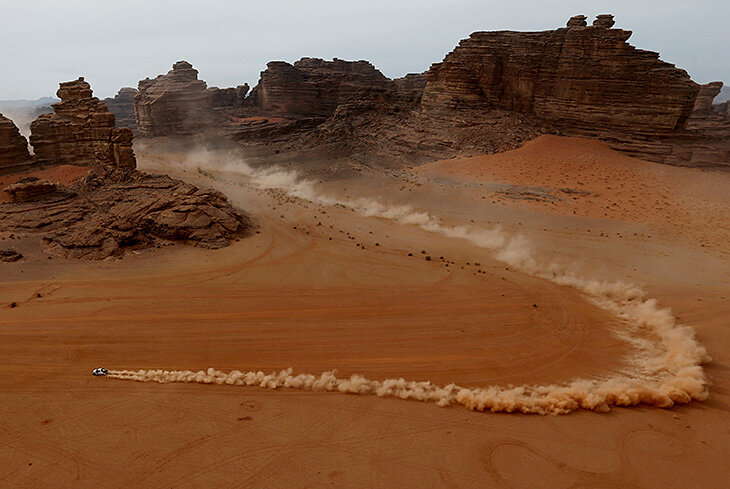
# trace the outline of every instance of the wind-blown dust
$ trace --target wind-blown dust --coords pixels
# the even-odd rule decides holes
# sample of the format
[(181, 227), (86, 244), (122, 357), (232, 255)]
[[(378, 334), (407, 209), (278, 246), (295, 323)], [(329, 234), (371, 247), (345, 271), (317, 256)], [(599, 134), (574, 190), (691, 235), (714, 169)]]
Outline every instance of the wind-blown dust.
[(486, 388), (469, 388), (451, 384), (441, 387), (428, 382), (409, 381), (402, 379), (371, 380), (359, 375), (339, 379), (335, 370), (316, 375), (304, 373), (296, 374), (290, 369), (271, 373), (234, 371), (227, 373), (210, 368), (206, 371), (126, 370), (109, 370), (109, 378), (149, 382), (186, 382), (254, 386), (271, 389), (283, 387), (315, 391), (328, 391), (372, 395), (433, 402), (440, 406), (459, 405), (478, 411), (560, 414), (579, 409), (606, 411), (612, 406), (627, 406), (643, 404), (665, 407), (708, 398), (708, 383), (701, 365), (709, 360), (708, 352), (696, 341), (693, 328), (678, 324), (670, 310), (662, 307), (637, 286), (627, 283), (585, 279), (569, 265), (541, 259), (532, 245), (524, 236), (510, 233), (498, 227), (486, 229), (463, 225), (450, 226), (429, 213), (414, 211), (410, 206), (388, 205), (373, 199), (343, 199), (318, 193), (312, 182), (299, 178), (296, 172), (276, 168), (258, 169), (220, 154), (202, 150), (189, 154), (185, 164), (204, 169), (212, 169), (244, 175), (257, 187), (282, 191), (291, 196), (325, 205), (341, 205), (364, 215), (388, 219), (406, 225), (415, 225), (426, 231), (464, 240), (491, 251), (496, 259), (519, 271), (579, 290), (596, 305), (612, 313), (622, 320), (625, 328), (616, 334), (632, 346), (631, 369), (602, 379), (576, 380), (564, 385), (493, 386)]

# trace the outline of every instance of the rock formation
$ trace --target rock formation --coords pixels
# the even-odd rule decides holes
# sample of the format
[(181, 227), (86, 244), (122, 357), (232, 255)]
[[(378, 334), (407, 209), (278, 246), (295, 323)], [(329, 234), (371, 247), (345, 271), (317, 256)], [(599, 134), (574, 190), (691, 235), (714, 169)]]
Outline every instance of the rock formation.
[(477, 32), (461, 42), (441, 63), (434, 64), (426, 74), (427, 83), (423, 95), (423, 107), (427, 112), (440, 113), (457, 111), (462, 108), (494, 107), (528, 113), (562, 126), (650, 133), (666, 133), (685, 126), (690, 115), (699, 89), (686, 72), (658, 59), (658, 53), (639, 50), (627, 43), (632, 32), (611, 28), (613, 21), (611, 16), (599, 16), (593, 26), (585, 26), (583, 17), (574, 17), (568, 23), (569, 27), (545, 32)]
[(137, 166), (132, 149), (132, 132), (128, 129), (116, 129), (115, 118), (104, 103), (93, 97), (91, 87), (82, 77), (74, 81), (61, 83), (57, 94), (62, 101), (53, 105), (54, 114), (43, 114), (31, 124), (31, 134), (30, 141), (34, 149), (36, 162), (42, 164), (104, 165), (124, 169), (132, 169)]
[(52, 194), (57, 191), (57, 186), (55, 183), (35, 177), (27, 177), (5, 188), (4, 191), (9, 194), (11, 202), (25, 202), (34, 200), (40, 197)]
[(697, 95), (693, 109), (693, 114), (706, 114), (712, 112), (713, 108), (713, 101), (721, 91), (724, 82), (713, 82), (701, 86), (698, 95)]
[(222, 193), (212, 190), (204, 190), (168, 177), (148, 175), (135, 170), (136, 162), (132, 148), (133, 132), (127, 128), (115, 128), (115, 117), (102, 102), (92, 96), (90, 85), (81, 78), (72, 82), (61, 83), (58, 92), (61, 102), (53, 105), (54, 113), (40, 116), (31, 126), (31, 139), (36, 151), (36, 162), (43, 164), (66, 164), (89, 165), (89, 172), (85, 178), (64, 186), (34, 177), (25, 178), (5, 189), (12, 202), (0, 204), (0, 232), (40, 234), (50, 251), (67, 257), (96, 259), (123, 255), (127, 249), (137, 249), (173, 242), (184, 242), (212, 248), (224, 246), (236, 237), (246, 234), (251, 227), (250, 220), (234, 209)]
[(0, 114), (0, 171), (10, 168), (29, 164), (31, 160), (28, 148), (28, 142), (20, 133), (18, 129), (12, 121)]
[(379, 100), (384, 100), (391, 87), (391, 81), (367, 61), (346, 61), (338, 59), (327, 61), (316, 58), (303, 58), (293, 64), (280, 61), (274, 61), (267, 64), (267, 69), (262, 72), (258, 85), (252, 90), (251, 97), (254, 105), (264, 113), (290, 116), (313, 117), (330, 117), (339, 106), (346, 103)]
[(136, 132), (137, 126), (135, 111), (134, 100), (137, 90), (130, 87), (125, 87), (120, 89), (116, 96), (112, 98), (107, 98), (103, 100), (110, 112), (114, 114), (116, 122), (116, 127), (121, 128), (126, 128)]
[(160, 75), (152, 80), (148, 78), (139, 82), (138, 92), (135, 96), (135, 106), (139, 135), (143, 137), (154, 137), (174, 135), (185, 136), (193, 135), (210, 129), (215, 121), (214, 102), (215, 94), (207, 89), (207, 84), (198, 78), (198, 72), (187, 61), (179, 61), (173, 65), (173, 69), (165, 75)]
[[(39, 234), (51, 253), (73, 258), (101, 259), (111, 256), (121, 256), (129, 249), (141, 249), (173, 242), (181, 242), (209, 248), (217, 248), (228, 245), (234, 238), (245, 235), (251, 228), (251, 221), (231, 207), (225, 196), (218, 191), (201, 189), (166, 176), (154, 176), (135, 171), (129, 172), (105, 172), (102, 167), (97, 167), (90, 176), (71, 187), (33, 198), (16, 199), (14, 203), (0, 205), (0, 230), (18, 233)], [(19, 186), (42, 182), (42, 181), (15, 184)]]

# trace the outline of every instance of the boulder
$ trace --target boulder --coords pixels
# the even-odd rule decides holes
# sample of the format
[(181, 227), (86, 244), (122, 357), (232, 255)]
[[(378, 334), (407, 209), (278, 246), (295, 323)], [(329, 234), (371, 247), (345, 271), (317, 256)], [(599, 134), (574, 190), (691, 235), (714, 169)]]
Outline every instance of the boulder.
[(593, 23), (593, 26), (598, 27), (608, 28), (612, 28), (615, 24), (614, 16), (611, 14), (602, 14), (597, 16)]
[(4, 191), (9, 194), (11, 202), (27, 202), (57, 192), (57, 185), (53, 182), (35, 177), (27, 177), (5, 188)]
[(57, 94), (62, 101), (52, 105), (54, 113), (41, 115), (31, 125), (31, 134), (30, 141), (34, 149), (36, 162), (45, 165), (69, 164), (78, 165), (101, 165), (128, 169), (136, 166), (129, 129), (117, 129), (115, 125), (115, 117), (103, 102), (93, 96), (90, 86), (82, 77), (74, 81), (61, 83)]
[(566, 25), (568, 28), (577, 27), (586, 27), (587, 25), (587, 17), (584, 15), (578, 15), (571, 17), (568, 21)]
[(10, 168), (29, 164), (31, 160), (28, 148), (28, 142), (20, 133), (16, 125), (9, 119), (0, 114), (0, 171)]

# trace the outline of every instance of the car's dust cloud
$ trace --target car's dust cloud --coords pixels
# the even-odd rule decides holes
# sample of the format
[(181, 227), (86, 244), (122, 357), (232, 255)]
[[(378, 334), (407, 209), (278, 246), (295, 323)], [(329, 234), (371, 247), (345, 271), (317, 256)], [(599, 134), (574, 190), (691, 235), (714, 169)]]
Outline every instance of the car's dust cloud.
[(575, 380), (566, 385), (493, 386), (486, 388), (468, 388), (452, 384), (441, 387), (428, 382), (407, 381), (403, 379), (371, 380), (358, 375), (340, 379), (333, 370), (319, 375), (293, 373), (291, 369), (272, 373), (235, 371), (227, 373), (212, 369), (206, 371), (110, 370), (109, 377), (128, 380), (166, 382), (190, 382), (256, 386), (273, 389), (285, 387), (316, 391), (331, 391), (373, 395), (433, 402), (440, 406), (459, 405), (478, 411), (560, 414), (579, 409), (606, 411), (611, 407), (644, 404), (665, 407), (708, 398), (708, 382), (701, 365), (709, 360), (708, 352), (697, 342), (692, 327), (677, 324), (673, 314), (633, 284), (585, 278), (570, 265), (542, 259), (532, 243), (522, 235), (512, 234), (500, 228), (484, 229), (466, 225), (453, 226), (444, 224), (436, 216), (401, 205), (388, 205), (374, 199), (344, 199), (319, 193), (312, 182), (301, 179), (296, 172), (277, 168), (256, 169), (223, 153), (200, 150), (189, 153), (184, 163), (194, 168), (234, 173), (246, 176), (258, 188), (280, 190), (291, 196), (325, 205), (338, 205), (350, 208), (364, 215), (392, 220), (405, 225), (415, 225), (427, 231), (466, 240), (478, 247), (490, 250), (495, 258), (524, 273), (579, 290), (592, 302), (620, 318), (624, 327), (616, 333), (632, 346), (631, 369), (602, 379)]

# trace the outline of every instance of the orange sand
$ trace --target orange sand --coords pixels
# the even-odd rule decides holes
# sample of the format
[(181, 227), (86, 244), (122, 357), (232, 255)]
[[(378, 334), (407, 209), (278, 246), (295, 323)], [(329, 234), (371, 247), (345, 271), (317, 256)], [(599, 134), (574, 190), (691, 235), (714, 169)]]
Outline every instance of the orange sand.
[[(422, 166), (418, 170), (425, 175), (443, 175), (480, 181), (542, 188), (560, 199), (551, 202), (508, 198), (505, 194), (478, 191), (484, 198), (510, 206), (530, 209), (546, 213), (639, 223), (672, 238), (679, 236), (686, 241), (720, 251), (726, 251), (730, 236), (728, 221), (730, 214), (730, 174), (675, 167), (637, 160), (615, 151), (598, 141), (544, 135), (515, 150), (499, 154), (439, 161)], [(590, 194), (564, 192), (558, 189), (571, 189)]]
[[(608, 414), (581, 412), (561, 417), (487, 414), (392, 399), (283, 390), (275, 392), (240, 387), (121, 382), (91, 377), (91, 368), (167, 368), (276, 369), (286, 367), (312, 372), (338, 367), (344, 376), (355, 371), (376, 378), (392, 376), (476, 385), (564, 381), (576, 377), (599, 377), (623, 369), (626, 345), (612, 334), (617, 321), (573, 291), (510, 270), (470, 244), (335, 207), (324, 207), (241, 185), (231, 174), (216, 179), (156, 157), (153, 170), (170, 172), (201, 186), (216, 186), (259, 219), (261, 233), (218, 251), (173, 247), (100, 263), (50, 260), (34, 245), (12, 240), (28, 259), (0, 266), (0, 448), (0, 487), (118, 488), (273, 487), (499, 487), (723, 488), (729, 475), (726, 462), (728, 450), (730, 333), (727, 328), (730, 262), (679, 242), (650, 242), (612, 237), (597, 242), (566, 230), (555, 250), (581, 255), (589, 268), (611, 263), (610, 277), (642, 282), (700, 335), (716, 362), (706, 368), (714, 383), (709, 401), (666, 410), (650, 407), (616, 409)], [(481, 196), (455, 192), (451, 198), (465, 209), (450, 215), (464, 222), (484, 217)], [(408, 197), (394, 183), (375, 187), (394, 200)], [(590, 187), (605, 197), (613, 184), (594, 178)], [(646, 193), (662, 192), (661, 181), (648, 179)], [(419, 203), (437, 208), (445, 200), (426, 197)], [(654, 226), (661, 213), (647, 213), (647, 225)], [(143, 168), (153, 158), (140, 154)]]

